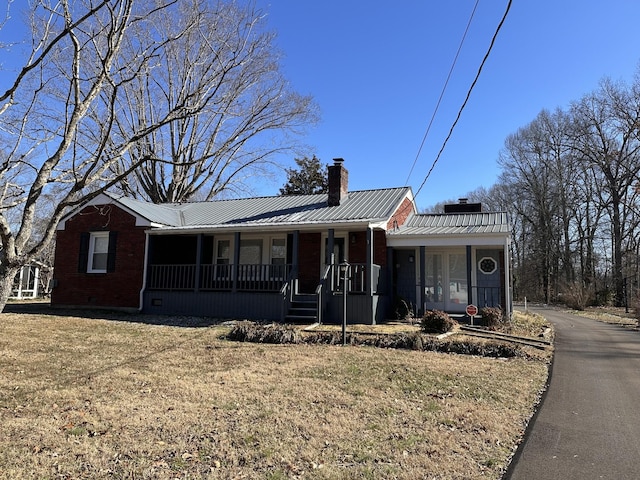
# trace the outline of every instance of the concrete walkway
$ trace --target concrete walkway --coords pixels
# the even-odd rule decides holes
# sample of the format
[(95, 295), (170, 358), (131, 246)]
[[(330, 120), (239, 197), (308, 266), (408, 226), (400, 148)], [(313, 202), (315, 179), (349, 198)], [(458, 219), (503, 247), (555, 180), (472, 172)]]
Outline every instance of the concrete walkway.
[(556, 326), (555, 356), (548, 390), (537, 415), (529, 426), (528, 433), (504, 478), (514, 480), (640, 479), (640, 331), (608, 324), (547, 308), (535, 309)]

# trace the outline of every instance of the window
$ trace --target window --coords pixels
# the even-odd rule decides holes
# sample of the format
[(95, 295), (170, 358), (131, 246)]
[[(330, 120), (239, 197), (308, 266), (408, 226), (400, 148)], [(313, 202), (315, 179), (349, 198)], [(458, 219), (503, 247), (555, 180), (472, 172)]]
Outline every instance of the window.
[(115, 272), (117, 232), (102, 232), (84, 232), (80, 234), (80, 246), (79, 253), (78, 272), (83, 273), (100, 273)]
[(216, 255), (216, 264), (221, 265), (226, 265), (230, 264), (230, 260), (231, 248), (230, 240), (225, 239), (223, 240), (217, 240)]
[(271, 263), (274, 265), (284, 265), (286, 262), (286, 240), (283, 238), (273, 238), (271, 244)]
[(490, 274), (494, 273), (497, 269), (497, 263), (494, 258), (488, 257), (483, 257), (479, 262), (479, 269), (482, 273), (486, 274)]
[(107, 232), (102, 232), (98, 233), (90, 233), (89, 256), (89, 262), (86, 270), (90, 273), (106, 273), (107, 269), (107, 264), (109, 240)]
[(252, 264), (258, 264), (258, 265), (262, 263), (262, 239), (240, 239), (239, 262), (241, 265)]

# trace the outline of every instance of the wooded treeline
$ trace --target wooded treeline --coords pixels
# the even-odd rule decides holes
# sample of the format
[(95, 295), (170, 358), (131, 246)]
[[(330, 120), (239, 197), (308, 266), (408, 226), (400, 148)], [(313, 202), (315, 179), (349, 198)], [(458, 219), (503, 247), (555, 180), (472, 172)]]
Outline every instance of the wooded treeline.
[(513, 229), (512, 259), (515, 298), (548, 302), (563, 301), (578, 306), (613, 303), (619, 307), (636, 302), (639, 275), (640, 231), (640, 70), (630, 84), (604, 79), (596, 90), (571, 103), (568, 108), (551, 111), (544, 110), (530, 123), (509, 136), (499, 158), (501, 172), (498, 182), (488, 190), (480, 189), (469, 195), (472, 200), (481, 200), (487, 209), (503, 209), (510, 212)]

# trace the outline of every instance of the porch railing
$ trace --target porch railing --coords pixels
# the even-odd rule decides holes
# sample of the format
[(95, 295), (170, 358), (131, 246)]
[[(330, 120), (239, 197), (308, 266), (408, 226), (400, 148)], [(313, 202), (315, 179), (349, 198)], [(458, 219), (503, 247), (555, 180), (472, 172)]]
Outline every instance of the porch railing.
[(504, 289), (501, 287), (485, 287), (473, 286), (472, 288), (474, 300), (479, 308), (488, 307), (494, 307), (503, 306), (504, 300)]
[(147, 282), (148, 288), (160, 290), (191, 290), (195, 289), (195, 279), (196, 265), (150, 265), (149, 274)]
[(291, 273), (291, 265), (265, 264), (253, 264), (235, 265), (227, 264), (201, 265), (199, 271), (196, 265), (191, 264), (187, 265), (150, 265), (147, 286), (150, 290), (196, 290), (196, 279), (199, 275), (199, 289), (204, 290), (233, 290), (233, 289), (249, 291), (269, 291), (278, 292)]
[[(349, 281), (349, 293), (367, 293), (367, 278), (368, 270), (366, 264), (359, 264), (353, 263), (349, 265), (348, 279)], [(339, 264), (332, 265), (331, 280), (331, 287), (332, 291), (342, 291), (343, 279)], [(372, 266), (373, 278), (373, 285), (372, 287), (373, 293), (377, 293), (378, 289), (381, 266), (373, 264)]]

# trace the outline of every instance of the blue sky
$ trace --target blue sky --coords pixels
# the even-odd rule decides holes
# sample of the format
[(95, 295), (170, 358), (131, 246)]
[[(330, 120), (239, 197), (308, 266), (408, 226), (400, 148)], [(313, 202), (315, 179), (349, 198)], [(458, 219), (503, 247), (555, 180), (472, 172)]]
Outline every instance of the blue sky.
[[(509, 0), (480, 0), (456, 66), (434, 122), (408, 183), (407, 179), (476, 1), (399, 0), (393, 3), (374, 0), (325, 0), (318, 2), (295, 0), (258, 0), (257, 5), (267, 13), (267, 25), (278, 33), (277, 45), (283, 51), (283, 70), (297, 92), (313, 95), (321, 111), (321, 124), (310, 130), (305, 140), (324, 163), (332, 163), (333, 157), (343, 157), (349, 173), (349, 186), (352, 190), (410, 185), (416, 193), (438, 153), (474, 78)], [(498, 180), (498, 156), (507, 136), (532, 121), (542, 109), (563, 108), (595, 89), (602, 77), (631, 82), (640, 61), (640, 43), (637, 33), (640, 5), (636, 0), (514, 0), (509, 15), (451, 139), (417, 199), (420, 209), (448, 199), (455, 199), (481, 186), (490, 187)], [(264, 194), (276, 194), (284, 179), (277, 186), (264, 185)], [(281, 159), (293, 165), (292, 159)]]
[[(325, 164), (337, 157), (344, 157), (351, 190), (405, 186), (418, 190), (437, 155), (474, 78), (509, 0), (480, 0), (456, 66), (426, 142), (409, 177), (413, 165), (476, 0), (398, 0), (394, 2), (375, 0), (254, 0), (266, 16), (266, 26), (277, 33), (276, 46), (281, 50), (283, 71), (296, 91), (313, 96), (320, 110), (321, 121), (303, 140)], [(421, 209), (445, 200), (456, 199), (481, 186), (488, 188), (497, 181), (499, 170), (497, 158), (507, 136), (532, 121), (542, 109), (564, 108), (596, 88), (603, 77), (630, 82), (640, 62), (640, 42), (637, 35), (640, 7), (638, 0), (514, 0), (506, 21), (461, 118), (435, 168), (416, 199)], [(275, 195), (287, 179), (283, 172), (273, 180), (260, 179), (255, 194)], [(294, 167), (291, 155), (276, 159), (285, 166)], [(3, 13), (7, 2), (0, 0)]]

